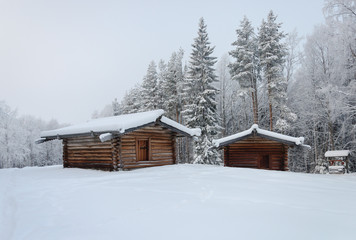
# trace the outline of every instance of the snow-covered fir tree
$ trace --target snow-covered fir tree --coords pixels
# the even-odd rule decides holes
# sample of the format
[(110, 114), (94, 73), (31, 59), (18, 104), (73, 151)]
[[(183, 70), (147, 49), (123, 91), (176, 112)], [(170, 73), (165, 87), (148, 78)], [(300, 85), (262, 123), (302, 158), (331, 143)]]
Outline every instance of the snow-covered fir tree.
[[(277, 17), (273, 14), (273, 11), (270, 11), (267, 18), (267, 21), (263, 20), (259, 30), (258, 43), (260, 62), (263, 72), (263, 76), (267, 84), (267, 88), (268, 100), (270, 130), (273, 130), (273, 110), (280, 106), (284, 108), (279, 111), (285, 110), (285, 105), (287, 85), (286, 79), (283, 76), (283, 65), (285, 60), (286, 52), (286, 47), (282, 41), (285, 35), (281, 29), (281, 23), (277, 23), (276, 20)], [(283, 119), (278, 119), (279, 121), (283, 121)], [(281, 117), (280, 115), (276, 117)]]
[(121, 111), (119, 101), (118, 103), (117, 99), (116, 97), (112, 103), (112, 108), (113, 116), (117, 116), (121, 114)]
[(212, 56), (214, 49), (210, 44), (208, 37), (207, 28), (203, 18), (200, 18), (199, 25), (198, 35), (194, 40), (190, 57), (185, 88), (186, 98), (185, 97), (186, 104), (184, 112), (185, 123), (190, 127), (199, 127), (202, 131), (201, 137), (196, 141), (195, 148), (195, 155), (193, 163), (206, 164), (220, 164), (221, 160), (219, 152), (215, 149), (211, 149), (212, 143), (212, 139), (217, 135), (220, 128), (218, 123), (216, 98), (218, 91), (213, 85), (218, 80), (215, 74), (214, 65), (216, 62), (216, 58)]
[(168, 117), (173, 119), (179, 122), (180, 113), (181, 109), (181, 92), (180, 86), (183, 81), (183, 76), (182, 61), (184, 53), (183, 50), (180, 50), (176, 53), (175, 51), (172, 55), (168, 63), (165, 76), (161, 86), (163, 91), (164, 100), (163, 107), (165, 110)]
[(141, 102), (142, 96), (141, 97), (142, 89), (141, 85), (136, 85), (136, 86), (126, 93), (123, 99), (121, 104), (122, 108), (122, 114), (125, 114), (138, 112), (142, 110), (142, 106)]
[(164, 83), (167, 77), (167, 65), (164, 60), (161, 59), (158, 64), (158, 83), (157, 102), (157, 109), (163, 109), (164, 107), (166, 94), (164, 92), (164, 87), (165, 83)]
[(241, 21), (240, 28), (236, 30), (237, 40), (231, 44), (236, 48), (228, 53), (234, 58), (234, 62), (230, 64), (229, 63), (230, 71), (233, 80), (237, 80), (244, 94), (249, 94), (251, 97), (253, 109), (253, 115), (254, 123), (258, 123), (258, 109), (257, 86), (257, 82), (259, 75), (259, 66), (257, 52), (257, 40), (250, 22), (246, 17)]
[(145, 111), (157, 109), (158, 93), (158, 84), (157, 67), (154, 61), (152, 61), (149, 65), (147, 71), (147, 73), (144, 78), (142, 84), (142, 89), (141, 102), (142, 106), (139, 108), (144, 111)]

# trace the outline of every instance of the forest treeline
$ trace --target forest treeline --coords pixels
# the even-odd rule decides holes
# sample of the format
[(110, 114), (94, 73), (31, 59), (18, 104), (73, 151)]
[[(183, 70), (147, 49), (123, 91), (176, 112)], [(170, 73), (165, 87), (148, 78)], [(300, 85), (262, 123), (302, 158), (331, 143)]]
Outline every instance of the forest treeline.
[(325, 23), (315, 26), (313, 33), (303, 40), (296, 32), (285, 33), (272, 10), (257, 28), (253, 27), (247, 17), (243, 18), (236, 30), (236, 40), (231, 43), (231, 51), (217, 61), (213, 54), (214, 47), (209, 43), (207, 27), (202, 18), (199, 23), (198, 34), (193, 43), (188, 64), (183, 64), (183, 50), (172, 53), (170, 60), (150, 63), (142, 82), (129, 91), (120, 103), (116, 99), (99, 113), (95, 112), (92, 117), (107, 116), (163, 108), (169, 117), (190, 127), (202, 127), (203, 136), (195, 144), (195, 153), (190, 153), (185, 146), (191, 143), (180, 142), (180, 153), (181, 161), (185, 162), (221, 164), (221, 155), (210, 148), (212, 139), (225, 136), (248, 129), (253, 123), (257, 123), (263, 128), (294, 136), (304, 136), (309, 147), (297, 148), (291, 151), (289, 165), (290, 171), (307, 172), (324, 172), (328, 163), (323, 154), (328, 150), (351, 149), (351, 170), (356, 170), (356, 95), (356, 5), (354, 0), (327, 0), (324, 7)]
[[(203, 18), (199, 20), (197, 35), (194, 39), (188, 62), (184, 62), (184, 53), (181, 49), (173, 53), (169, 59), (149, 63), (146, 74), (142, 82), (130, 90), (120, 102), (116, 99), (101, 111), (92, 113), (94, 118), (158, 109), (164, 109), (168, 117), (190, 127), (200, 127), (203, 135), (193, 143), (189, 140), (179, 140), (178, 151), (180, 162), (208, 164), (222, 164), (221, 152), (211, 148), (213, 139), (233, 134), (250, 128), (253, 123), (257, 123), (260, 127), (293, 136), (304, 136), (309, 147), (296, 148), (290, 152), (289, 170), (301, 172), (324, 172), (327, 164), (324, 154), (327, 150), (352, 149), (351, 162), (351, 171), (356, 170), (356, 83), (356, 5), (354, 0), (326, 0), (324, 9), (325, 23), (315, 26), (313, 33), (303, 40), (296, 32), (285, 33), (276, 15), (271, 11), (258, 27), (253, 27), (247, 16), (243, 18), (236, 30), (236, 39), (231, 44), (231, 50), (218, 60), (214, 55), (214, 49), (208, 37), (208, 28)], [(59, 163), (61, 158), (60, 145), (55, 142), (50, 142), (45, 145), (33, 145), (34, 136), (39, 137), (39, 131), (58, 127), (30, 117), (17, 118), (6, 105), (0, 105), (1, 137), (0, 167), (44, 165)], [(22, 137), (20, 142), (11, 143), (10, 138), (18, 135), (20, 130)], [(35, 122), (29, 127), (21, 122), (26, 120)]]
[(64, 127), (54, 120), (47, 122), (29, 115), (19, 117), (16, 111), (10, 108), (4, 101), (0, 101), (0, 168), (6, 168), (32, 166), (42, 166), (58, 164), (62, 164), (62, 146), (61, 141), (57, 140), (47, 142), (43, 144), (36, 144), (34, 141), (40, 137), (40, 131)]

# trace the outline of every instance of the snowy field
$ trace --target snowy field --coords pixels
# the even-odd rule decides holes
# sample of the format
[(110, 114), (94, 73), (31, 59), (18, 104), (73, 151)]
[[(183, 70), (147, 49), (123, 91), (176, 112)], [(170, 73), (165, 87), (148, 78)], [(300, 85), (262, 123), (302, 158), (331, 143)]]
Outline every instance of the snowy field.
[(22, 239), (44, 240), (95, 239), (150, 239), (154, 240), (161, 239), (202, 239), (207, 240), (244, 239), (356, 239), (356, 175), (316, 175), (295, 173), (196, 165), (176, 165), (121, 172), (105, 172), (93, 170), (71, 169), (64, 169), (60, 166), (38, 168), (10, 169), (0, 169), (0, 240)]

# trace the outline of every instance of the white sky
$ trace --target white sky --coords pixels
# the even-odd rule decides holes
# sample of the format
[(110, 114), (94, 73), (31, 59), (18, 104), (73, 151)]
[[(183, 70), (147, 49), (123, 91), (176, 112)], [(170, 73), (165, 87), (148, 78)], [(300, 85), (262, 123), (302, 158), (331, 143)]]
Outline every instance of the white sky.
[(231, 44), (236, 38), (235, 31), (245, 14), (257, 28), (271, 9), (278, 15), (277, 22), (283, 22), (284, 32), (291, 32), (295, 27), (301, 36), (311, 33), (315, 25), (323, 22), (322, 8), (324, 0), (247, 0), (225, 0), (213, 1), (201, 0), (197, 1), (189, 0), (172, 1), (158, 0), (125, 1), (119, 0), (59, 0), (0, 0), (0, 100), (4, 100), (12, 108), (16, 108), (20, 114), (30, 114), (48, 120), (54, 118), (63, 123), (76, 123), (89, 120), (94, 110), (100, 110), (115, 98), (121, 100), (126, 91), (142, 80), (150, 61), (168, 60), (172, 52), (182, 47), (185, 51), (185, 58), (189, 57), (192, 43), (197, 34), (199, 17), (204, 17), (207, 24), (210, 41), (215, 48), (214, 56), (220, 57), (232, 49)]

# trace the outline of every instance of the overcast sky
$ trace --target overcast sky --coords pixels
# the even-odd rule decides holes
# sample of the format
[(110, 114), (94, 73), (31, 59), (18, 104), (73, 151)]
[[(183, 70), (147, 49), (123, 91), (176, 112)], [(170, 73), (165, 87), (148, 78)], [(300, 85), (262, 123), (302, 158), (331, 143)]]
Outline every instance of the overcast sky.
[(16, 108), (20, 115), (29, 114), (48, 120), (53, 118), (63, 123), (76, 123), (90, 119), (94, 110), (100, 110), (115, 98), (121, 100), (126, 91), (142, 80), (150, 61), (168, 60), (172, 52), (182, 48), (188, 59), (193, 41), (197, 34), (199, 17), (204, 17), (211, 43), (216, 46), (214, 56), (220, 57), (232, 49), (231, 44), (236, 38), (235, 31), (245, 14), (257, 28), (271, 9), (278, 15), (277, 22), (283, 22), (284, 32), (290, 32), (295, 28), (302, 37), (311, 33), (315, 25), (323, 22), (322, 8), (324, 0), (239, 0), (199, 1), (187, 0), (171, 1), (163, 0), (129, 1), (115, 0), (55, 0), (0, 0), (0, 100), (4, 100), (12, 109)]

